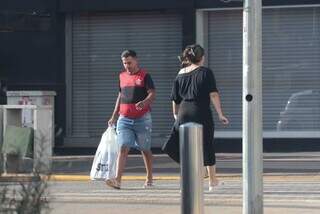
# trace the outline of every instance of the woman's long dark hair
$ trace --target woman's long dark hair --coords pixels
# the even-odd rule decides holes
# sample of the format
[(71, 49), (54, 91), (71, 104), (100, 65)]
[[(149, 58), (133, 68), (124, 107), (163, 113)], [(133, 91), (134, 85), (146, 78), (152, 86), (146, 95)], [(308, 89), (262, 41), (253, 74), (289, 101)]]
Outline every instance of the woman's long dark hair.
[(182, 56), (179, 57), (179, 59), (181, 63), (181, 67), (183, 68), (188, 66), (192, 64), (195, 64), (200, 62), (205, 53), (203, 48), (199, 45), (198, 44), (194, 44), (192, 45), (188, 45), (184, 50), (182, 53)]

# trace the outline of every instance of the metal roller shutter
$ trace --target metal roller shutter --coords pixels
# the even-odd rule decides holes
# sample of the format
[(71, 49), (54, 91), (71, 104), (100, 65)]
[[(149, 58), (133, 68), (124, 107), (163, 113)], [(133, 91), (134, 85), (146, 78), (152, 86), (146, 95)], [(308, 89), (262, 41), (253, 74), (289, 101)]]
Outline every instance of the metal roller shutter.
[[(220, 92), (222, 105), (224, 111), (231, 121), (230, 125), (228, 126), (227, 130), (238, 131), (241, 129), (242, 121), (242, 107), (241, 103), (242, 97), (242, 33), (242, 15), (240, 10), (236, 10), (232, 11), (218, 11), (209, 13), (209, 26), (208, 60), (209, 66), (214, 72), (218, 88)], [(222, 129), (220, 123), (216, 121), (217, 117), (216, 115), (215, 118), (216, 130)]]
[[(265, 132), (274, 131), (274, 137), (280, 136), (276, 131), (290, 131), (295, 130), (301, 132), (317, 133), (320, 129), (320, 55), (320, 8), (271, 8), (263, 10), (263, 40), (262, 44), (263, 48), (262, 52), (263, 66), (263, 124)], [(231, 126), (222, 130), (235, 131), (241, 131), (242, 109), (241, 99), (242, 83), (242, 10), (230, 10), (228, 11), (215, 11), (209, 12), (209, 65), (214, 71), (221, 94), (224, 109), (231, 120)], [(217, 121), (216, 122), (218, 131), (223, 129)], [(278, 123), (279, 121), (285, 123), (281, 128)]]
[(122, 68), (120, 56), (121, 52), (125, 49), (132, 49), (137, 51), (141, 67), (145, 68), (151, 74), (156, 86), (157, 97), (152, 109), (153, 123), (153, 137), (154, 141), (153, 146), (159, 147), (164, 141), (164, 137), (169, 133), (172, 122), (171, 104), (169, 98), (171, 90), (171, 85), (176, 75), (179, 66), (177, 58), (181, 50), (182, 40), (182, 21), (179, 15), (168, 13), (154, 13), (107, 14), (83, 15), (73, 16), (72, 25), (72, 126), (72, 132), (69, 137), (73, 138), (73, 142), (83, 143), (87, 140), (92, 143), (96, 144), (98, 138), (106, 127), (106, 123), (112, 113), (118, 91), (118, 75)]

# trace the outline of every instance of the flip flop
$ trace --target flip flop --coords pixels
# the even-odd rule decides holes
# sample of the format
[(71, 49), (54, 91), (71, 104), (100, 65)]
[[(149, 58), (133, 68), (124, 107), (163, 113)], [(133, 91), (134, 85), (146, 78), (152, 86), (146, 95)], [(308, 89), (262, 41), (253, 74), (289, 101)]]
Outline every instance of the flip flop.
[(106, 185), (108, 185), (108, 186), (113, 188), (116, 189), (120, 189), (120, 183), (115, 179), (107, 179), (106, 181)]

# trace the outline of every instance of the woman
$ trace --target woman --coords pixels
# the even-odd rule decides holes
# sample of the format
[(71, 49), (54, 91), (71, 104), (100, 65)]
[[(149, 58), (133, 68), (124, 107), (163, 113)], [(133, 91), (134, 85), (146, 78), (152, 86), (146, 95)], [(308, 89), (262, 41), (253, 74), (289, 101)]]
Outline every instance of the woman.
[(184, 50), (180, 59), (182, 68), (179, 72), (174, 82), (171, 95), (173, 110), (173, 115), (176, 120), (169, 139), (164, 146), (163, 149), (171, 158), (177, 162), (179, 162), (179, 125), (189, 122), (195, 122), (203, 125), (203, 142), (204, 164), (207, 168), (209, 179), (209, 191), (213, 190), (214, 186), (218, 185), (218, 181), (216, 177), (215, 158), (215, 153), (213, 141), (214, 137), (214, 126), (212, 114), (210, 107), (210, 101), (212, 102), (222, 124), (227, 125), (229, 122), (222, 112), (220, 101), (220, 97), (217, 89), (214, 76), (211, 70), (203, 66), (204, 62), (204, 49), (199, 45), (190, 45)]

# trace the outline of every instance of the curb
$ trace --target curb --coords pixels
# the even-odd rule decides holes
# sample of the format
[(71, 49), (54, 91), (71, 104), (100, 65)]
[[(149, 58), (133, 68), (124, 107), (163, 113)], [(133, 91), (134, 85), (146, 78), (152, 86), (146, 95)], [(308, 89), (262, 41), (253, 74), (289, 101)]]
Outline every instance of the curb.
[[(315, 182), (320, 182), (320, 173), (285, 173), (287, 174), (279, 173), (268, 173), (270, 174), (265, 173), (263, 176), (263, 180), (265, 181), (294, 182), (298, 181)], [(87, 182), (91, 180), (89, 175), (60, 175), (54, 174), (52, 175), (41, 175), (41, 179), (43, 180), (59, 182), (66, 182), (70, 181)], [(8, 174), (0, 176), (0, 182), (25, 182), (36, 181), (40, 178), (31, 174)], [(226, 180), (242, 180), (242, 174), (218, 174), (218, 178)], [(135, 175), (130, 175), (124, 176), (122, 178), (123, 181), (136, 181), (145, 180), (145, 176)], [(169, 176), (171, 175), (163, 175), (159, 176), (154, 176), (154, 180), (180, 180), (180, 176), (175, 175)]]
[[(48, 180), (51, 181), (92, 181), (88, 175), (51, 175)], [(144, 181), (146, 177), (144, 176), (124, 176), (123, 175), (122, 180), (127, 181), (138, 181), (142, 180)], [(180, 180), (180, 177), (178, 176), (154, 176), (153, 180)], [(94, 183), (94, 180), (93, 181)]]
[[(296, 174), (298, 173), (290, 174), (272, 173), (274, 174), (264, 174), (262, 178), (266, 181), (280, 181), (278, 182), (284, 181), (288, 182), (297, 181), (320, 182), (320, 173)], [(55, 181), (59, 182), (68, 181), (92, 181), (88, 175), (52, 175), (48, 177), (45, 178), (51, 181)], [(242, 180), (242, 174), (218, 174), (218, 178), (225, 180)], [(122, 179), (124, 181), (143, 181), (145, 180), (145, 176), (141, 176), (132, 175), (128, 176), (123, 176)], [(153, 180), (180, 180), (180, 176), (172, 176), (163, 175), (159, 176), (154, 176)]]

